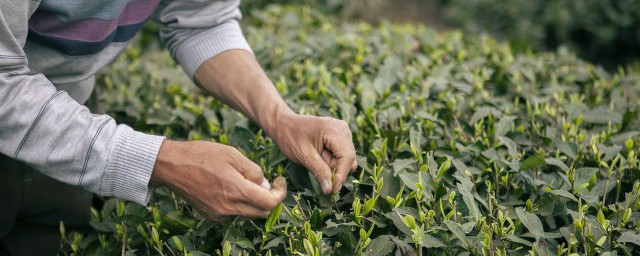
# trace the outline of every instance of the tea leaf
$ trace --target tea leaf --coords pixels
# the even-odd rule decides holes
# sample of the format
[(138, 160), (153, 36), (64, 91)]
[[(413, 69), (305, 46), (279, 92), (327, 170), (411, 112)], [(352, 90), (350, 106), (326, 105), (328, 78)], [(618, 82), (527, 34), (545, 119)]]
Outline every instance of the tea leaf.
[(540, 220), (535, 214), (524, 211), (523, 208), (516, 208), (516, 212), (519, 219), (522, 223), (536, 239), (540, 239), (540, 238), (544, 237), (544, 230), (542, 224)]
[(545, 154), (543, 153), (538, 153), (534, 155), (529, 157), (522, 162), (519, 171), (524, 171), (542, 167), (546, 165), (545, 158)]
[(446, 247), (446, 246), (443, 242), (436, 238), (427, 234), (423, 234), (422, 238), (423, 246), (426, 248), (437, 248)]
[(265, 223), (265, 231), (267, 232), (271, 231), (271, 230), (276, 223), (279, 218), (282, 211), (282, 203), (280, 203), (274, 208), (273, 208), (269, 214)]
[(635, 233), (632, 231), (627, 231), (623, 233), (622, 233), (620, 237), (617, 240), (617, 242), (622, 243), (632, 243), (638, 246), (640, 246), (640, 234)]
[(458, 182), (457, 187), (462, 196), (465, 203), (470, 212), (470, 215), (474, 217), (475, 220), (479, 220), (481, 218), (481, 214), (476, 203), (474, 198), (470, 191), (460, 183), (459, 184)]
[(465, 233), (460, 224), (447, 220), (446, 220), (443, 222), (449, 231), (453, 233), (454, 236), (464, 243), (467, 244), (467, 238)]

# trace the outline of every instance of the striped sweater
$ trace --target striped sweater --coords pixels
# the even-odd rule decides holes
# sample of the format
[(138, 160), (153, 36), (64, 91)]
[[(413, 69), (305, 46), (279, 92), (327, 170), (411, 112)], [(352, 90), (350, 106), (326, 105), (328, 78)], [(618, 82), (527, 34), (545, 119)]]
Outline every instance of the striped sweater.
[(1, 0), (0, 5), (0, 153), (21, 161), (51, 177), (66, 183), (80, 186), (98, 194), (117, 197), (144, 204), (149, 200), (148, 184), (159, 148), (164, 138), (138, 132), (125, 125), (119, 125), (109, 116), (92, 114), (83, 104), (89, 98), (95, 83), (94, 75), (117, 56), (149, 18), (163, 25), (161, 36), (172, 56), (191, 78), (202, 63), (220, 53), (232, 49), (250, 50), (238, 25), (241, 15), (238, 9), (239, 0)]

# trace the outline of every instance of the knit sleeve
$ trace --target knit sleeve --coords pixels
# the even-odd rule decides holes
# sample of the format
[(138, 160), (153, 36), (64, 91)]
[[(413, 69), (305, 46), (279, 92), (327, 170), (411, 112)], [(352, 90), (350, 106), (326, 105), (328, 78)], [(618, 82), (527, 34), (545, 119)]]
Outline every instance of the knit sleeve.
[(32, 74), (29, 68), (29, 62), (24, 51), (28, 28), (28, 19), (39, 1), (3, 0), (0, 4), (0, 153), (26, 164), (48, 176), (63, 182), (82, 187), (90, 191), (108, 196), (115, 196), (145, 205), (149, 199), (149, 181), (163, 137), (144, 134), (136, 131), (125, 125), (119, 125), (108, 115), (94, 115), (84, 106), (78, 103), (65, 92), (59, 91), (43, 74)]
[(172, 56), (183, 68), (189, 77), (192, 78), (197, 69), (207, 60), (227, 50), (240, 49), (251, 52), (251, 49), (243, 35), (239, 22), (242, 16), (238, 7), (240, 0), (225, 0), (221, 1), (213, 0), (204, 1), (200, 0), (184, 0), (180, 1), (164, 0), (160, 5), (153, 19), (163, 25), (160, 35), (162, 39), (166, 44)]

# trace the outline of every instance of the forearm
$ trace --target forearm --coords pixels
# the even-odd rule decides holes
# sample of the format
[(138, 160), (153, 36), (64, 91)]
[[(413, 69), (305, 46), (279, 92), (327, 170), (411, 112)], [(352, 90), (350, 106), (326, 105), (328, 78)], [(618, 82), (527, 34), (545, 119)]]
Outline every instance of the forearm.
[(246, 115), (246, 116), (265, 130), (268, 134), (272, 134), (277, 123), (285, 116), (293, 113), (278, 93), (273, 84), (268, 78), (252, 54), (243, 50), (228, 50), (208, 60), (199, 67), (194, 76), (196, 82), (200, 87), (209, 92), (221, 101)]

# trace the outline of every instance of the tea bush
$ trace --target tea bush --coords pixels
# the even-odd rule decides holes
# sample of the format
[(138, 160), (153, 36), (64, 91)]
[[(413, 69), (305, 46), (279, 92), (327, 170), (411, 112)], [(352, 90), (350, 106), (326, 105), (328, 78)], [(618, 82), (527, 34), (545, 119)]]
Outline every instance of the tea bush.
[(631, 255), (640, 248), (639, 114), (640, 76), (636, 70), (622, 70), (612, 75), (567, 53), (515, 54), (508, 45), (485, 36), (468, 36), (456, 31), (440, 33), (421, 27), (383, 23), (374, 27), (363, 23), (344, 23), (308, 8), (274, 6), (251, 13), (245, 20), (245, 32), (258, 60), (262, 63), (282, 96), (298, 113), (339, 117), (351, 125), (358, 154), (359, 170), (351, 176), (338, 196), (325, 196), (306, 170), (288, 162), (260, 129), (233, 110), (195, 88), (164, 52), (130, 47), (99, 79), (103, 89), (101, 99), (115, 118), (140, 130), (183, 140), (208, 140), (234, 145), (262, 167), (269, 178), (282, 174), (289, 180), (289, 195), (267, 220), (242, 220), (217, 223), (204, 220), (185, 202), (165, 188), (157, 188), (149, 207), (106, 198), (102, 209), (92, 210), (95, 234), (83, 235), (63, 230), (62, 254), (148, 255), (468, 255), (624, 254)]
[(617, 0), (613, 1), (587, 0), (576, 1), (568, 0), (547, 1), (543, 0), (524, 1), (512, 0), (438, 0), (442, 3), (445, 19), (449, 24), (471, 32), (488, 32), (497, 37), (511, 41), (517, 48), (554, 49), (561, 45), (567, 46), (576, 51), (582, 57), (611, 67), (635, 61), (640, 57), (640, 0)]

